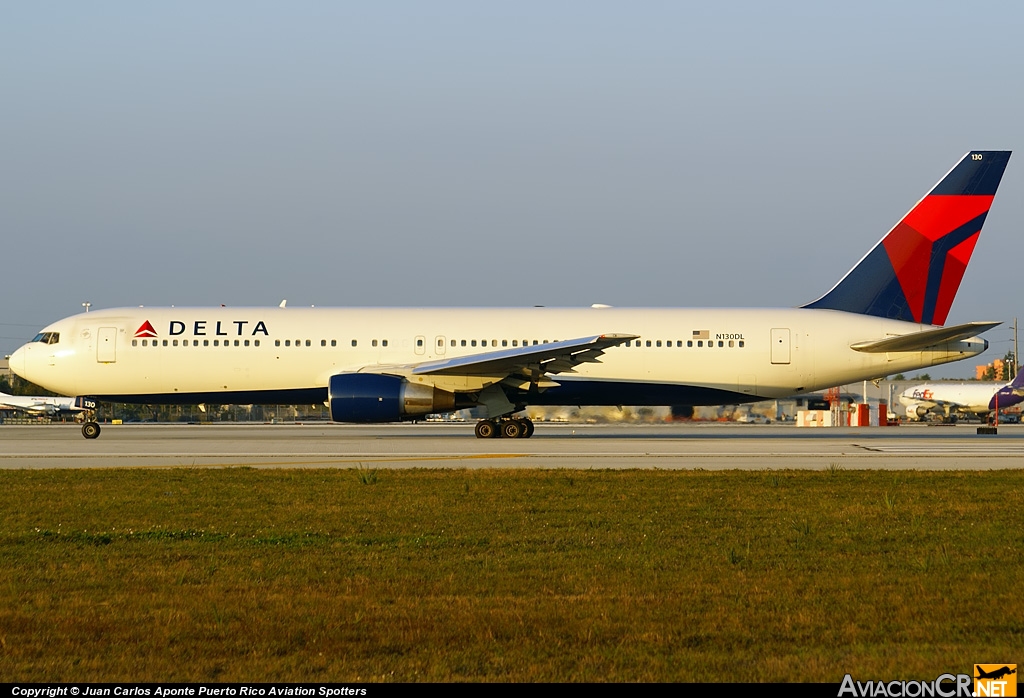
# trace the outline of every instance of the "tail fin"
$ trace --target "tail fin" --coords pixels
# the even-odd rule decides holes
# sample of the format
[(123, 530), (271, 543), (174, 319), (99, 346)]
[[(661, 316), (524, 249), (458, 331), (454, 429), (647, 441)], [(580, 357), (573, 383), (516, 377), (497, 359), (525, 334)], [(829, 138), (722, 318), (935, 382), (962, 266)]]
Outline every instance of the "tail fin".
[(1010, 151), (970, 151), (931, 191), (824, 296), (802, 307), (809, 308), (830, 309), (934, 325), (944, 324), (1010, 156)]
[(1014, 379), (1008, 384), (1010, 388), (1018, 390), (1024, 390), (1024, 372), (1017, 371)]

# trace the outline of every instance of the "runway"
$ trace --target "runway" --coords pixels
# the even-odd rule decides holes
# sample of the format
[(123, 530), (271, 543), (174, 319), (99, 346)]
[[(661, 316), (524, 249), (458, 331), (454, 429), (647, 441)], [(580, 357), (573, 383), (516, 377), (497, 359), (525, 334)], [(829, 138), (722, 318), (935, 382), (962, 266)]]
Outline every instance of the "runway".
[(351, 468), (412, 468), (727, 469), (855, 469), (988, 470), (1024, 467), (1024, 425), (1000, 426), (998, 435), (977, 435), (975, 425), (932, 427), (921, 425), (881, 428), (797, 428), (793, 426), (694, 423), (620, 426), (615, 425), (539, 424), (532, 439), (475, 439), (470, 424), (412, 424), (359, 426), (315, 423), (298, 425), (105, 425), (97, 440), (84, 440), (77, 425), (0, 426), (0, 469), (163, 467)]

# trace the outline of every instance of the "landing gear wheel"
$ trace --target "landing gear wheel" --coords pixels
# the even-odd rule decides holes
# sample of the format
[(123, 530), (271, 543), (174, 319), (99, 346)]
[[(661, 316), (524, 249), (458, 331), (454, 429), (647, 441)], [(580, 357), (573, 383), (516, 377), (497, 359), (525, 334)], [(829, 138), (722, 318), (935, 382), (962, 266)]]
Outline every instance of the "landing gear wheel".
[(491, 420), (480, 420), (475, 427), (475, 434), (477, 438), (495, 438), (498, 434), (497, 424)]
[(522, 421), (523, 428), (521, 436), (523, 438), (530, 438), (534, 434), (535, 426), (531, 419), (526, 418), (520, 421)]
[(512, 439), (521, 437), (524, 432), (524, 428), (520, 420), (514, 419), (503, 422), (501, 429), (503, 437)]
[(101, 429), (99, 424), (95, 422), (86, 422), (82, 427), (82, 433), (84, 438), (89, 439), (96, 439), (100, 434)]

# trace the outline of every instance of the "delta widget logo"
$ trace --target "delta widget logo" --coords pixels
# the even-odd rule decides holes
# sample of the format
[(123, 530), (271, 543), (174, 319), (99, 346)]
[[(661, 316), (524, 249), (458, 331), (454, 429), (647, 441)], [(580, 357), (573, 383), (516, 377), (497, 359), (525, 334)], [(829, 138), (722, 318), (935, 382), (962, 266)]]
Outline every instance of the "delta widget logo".
[(152, 324), (147, 320), (141, 325), (135, 333), (133, 337), (140, 338), (147, 338), (152, 337), (154, 338), (158, 336), (156, 331)]

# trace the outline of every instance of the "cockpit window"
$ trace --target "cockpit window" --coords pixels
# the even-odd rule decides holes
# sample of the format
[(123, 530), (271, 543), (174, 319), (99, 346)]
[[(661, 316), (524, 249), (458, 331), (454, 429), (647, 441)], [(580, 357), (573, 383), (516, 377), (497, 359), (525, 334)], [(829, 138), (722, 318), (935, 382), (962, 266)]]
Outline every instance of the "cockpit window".
[(40, 342), (46, 344), (57, 344), (59, 341), (59, 332), (41, 332), (31, 341), (36, 342)]

